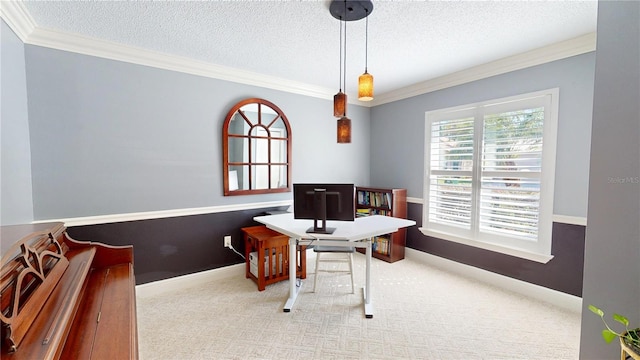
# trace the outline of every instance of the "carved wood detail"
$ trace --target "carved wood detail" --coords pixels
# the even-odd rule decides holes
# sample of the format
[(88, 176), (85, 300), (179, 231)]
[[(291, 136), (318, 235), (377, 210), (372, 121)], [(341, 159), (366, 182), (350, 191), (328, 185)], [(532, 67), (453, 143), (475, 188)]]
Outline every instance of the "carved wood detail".
[[(0, 292), (2, 299), (0, 318), (3, 330), (3, 343), (12, 351), (16, 350), (24, 336), (67, 267), (69, 263), (63, 252), (61, 244), (55, 239), (51, 233), (36, 233), (23, 238), (12, 247), (2, 259), (2, 275), (0, 283)], [(32, 298), (39, 301), (27, 301)]]

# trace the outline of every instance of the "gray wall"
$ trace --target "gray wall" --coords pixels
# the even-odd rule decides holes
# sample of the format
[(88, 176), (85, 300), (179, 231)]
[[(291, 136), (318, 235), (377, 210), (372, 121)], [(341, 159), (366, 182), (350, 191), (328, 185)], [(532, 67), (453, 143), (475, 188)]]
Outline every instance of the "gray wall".
[(272, 101), (285, 113), (292, 127), (293, 163), (293, 181), (351, 182), (366, 185), (369, 181), (369, 109), (352, 105), (349, 109), (353, 129), (352, 144), (336, 144), (336, 120), (332, 115), (332, 101), (235, 83), (35, 46), (26, 45), (26, 62), (33, 179), (34, 216), (36, 220), (176, 209), (291, 199), (291, 193), (224, 197), (222, 182), (222, 149), (221, 128), (228, 110), (237, 102), (245, 98), (258, 97)]
[(188, 274), (214, 269), (244, 262), (242, 258), (229, 249), (223, 247), (223, 236), (231, 235), (233, 247), (240, 253), (245, 254), (245, 247), (242, 228), (261, 225), (254, 221), (253, 217), (266, 214), (265, 212), (278, 210), (276, 207), (238, 211), (231, 211), (206, 214), (122, 222), (71, 227), (67, 229), (71, 237), (78, 240), (86, 240), (99, 242), (111, 245), (133, 245), (134, 257), (134, 268), (136, 284), (142, 284)]
[(34, 219), (33, 210), (31, 170), (31, 156), (29, 142), (29, 129), (27, 107), (27, 91), (26, 87), (24, 46), (22, 42), (7, 25), (4, 20), (0, 20), (0, 28), (1, 42), (0, 47), (1, 81), (0, 146), (0, 205), (0, 225), (8, 225), (28, 223)]
[[(373, 186), (407, 188), (409, 197), (423, 198), (424, 127), (426, 111), (449, 107), (558, 87), (560, 95), (554, 214), (586, 218), (588, 187), (590, 137), (595, 59), (595, 52), (581, 55), (476, 81), (376, 107), (372, 111), (371, 181)], [(584, 240), (584, 226), (555, 223), (552, 232), (552, 260), (544, 264), (423, 235), (418, 229), (422, 221), (422, 204), (409, 204), (409, 218), (416, 221), (418, 226), (410, 228), (407, 234), (407, 246), (437, 256), (523, 281), (535, 284), (576, 296), (582, 296)]]
[(609, 321), (613, 312), (628, 316), (633, 328), (640, 327), (640, 109), (640, 2), (606, 2), (599, 2), (598, 13), (598, 30), (591, 152), (588, 219), (585, 248), (583, 307), (580, 359), (613, 359), (619, 356), (619, 346), (615, 344), (606, 345), (599, 335), (603, 327), (599, 318), (585, 309), (591, 303), (604, 310)]
[(547, 263), (541, 263), (457, 243), (437, 238), (424, 236), (419, 229), (422, 225), (422, 205), (410, 203), (408, 207), (408, 218), (416, 220), (416, 226), (410, 227), (407, 231), (407, 247), (440, 257), (495, 273), (578, 297), (582, 297), (585, 231), (585, 226), (560, 223), (554, 223), (552, 229), (552, 247), (551, 251), (554, 257)]
[(555, 191), (554, 214), (582, 217), (586, 217), (589, 167), (589, 154), (595, 53), (589, 53), (484, 79), (375, 107), (371, 113), (371, 181), (373, 186), (407, 188), (409, 197), (423, 198), (423, 193), (425, 111), (438, 109), (504, 97), (556, 87), (560, 89)]

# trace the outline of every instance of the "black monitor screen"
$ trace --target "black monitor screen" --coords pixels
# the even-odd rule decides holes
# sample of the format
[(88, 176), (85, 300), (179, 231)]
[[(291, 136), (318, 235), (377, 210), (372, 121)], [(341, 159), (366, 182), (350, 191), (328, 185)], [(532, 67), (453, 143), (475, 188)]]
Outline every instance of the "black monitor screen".
[(326, 227), (326, 220), (354, 221), (355, 217), (355, 188), (354, 184), (293, 184), (294, 216), (295, 219), (309, 219), (314, 220), (314, 226), (306, 232), (317, 233), (331, 234), (335, 229)]

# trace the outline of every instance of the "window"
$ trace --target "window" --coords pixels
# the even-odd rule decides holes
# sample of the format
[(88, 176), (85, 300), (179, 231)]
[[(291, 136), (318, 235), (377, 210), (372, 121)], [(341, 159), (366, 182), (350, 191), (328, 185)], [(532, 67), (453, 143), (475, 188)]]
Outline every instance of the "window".
[(551, 258), (551, 238), (553, 206), (558, 97), (558, 89), (550, 90), (426, 113), (425, 164), (423, 231), (426, 235), (459, 242), (543, 262)]

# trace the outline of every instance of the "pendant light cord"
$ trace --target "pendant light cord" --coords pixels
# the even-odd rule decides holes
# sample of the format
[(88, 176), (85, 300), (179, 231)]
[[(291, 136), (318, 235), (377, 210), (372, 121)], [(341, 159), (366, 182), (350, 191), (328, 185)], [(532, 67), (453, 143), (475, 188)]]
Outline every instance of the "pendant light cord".
[(339, 67), (339, 89), (340, 93), (342, 90), (342, 52), (343, 48), (342, 41), (343, 40), (342, 33), (342, 18), (340, 18), (340, 48)]
[[(344, 29), (344, 74), (343, 72), (344, 80), (343, 79), (344, 87), (344, 92), (346, 95), (346, 74), (347, 70), (346, 66), (347, 60), (347, 23), (345, 18)], [(345, 7), (345, 11), (344, 13), (346, 17), (347, 11), (347, 1), (345, 0), (344, 3)], [(345, 106), (345, 114), (343, 115), (346, 115), (346, 103)]]
[(366, 14), (365, 17), (366, 28), (365, 31), (365, 73), (367, 73), (368, 57), (368, 13), (368, 9), (365, 9)]

